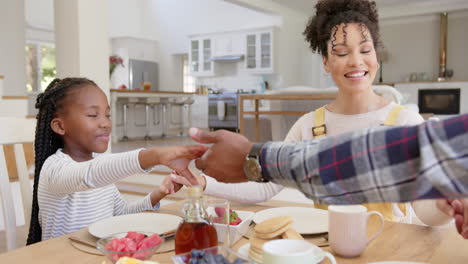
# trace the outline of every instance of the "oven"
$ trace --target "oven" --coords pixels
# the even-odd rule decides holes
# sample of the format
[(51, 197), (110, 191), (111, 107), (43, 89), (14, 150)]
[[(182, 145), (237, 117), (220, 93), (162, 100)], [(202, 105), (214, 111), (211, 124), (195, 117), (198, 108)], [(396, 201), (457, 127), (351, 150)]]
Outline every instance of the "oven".
[(418, 89), (418, 105), (420, 113), (432, 113), (435, 115), (453, 115), (460, 114), (460, 88), (445, 88), (443, 89)]
[(209, 109), (208, 110), (209, 114), (208, 123), (210, 130), (223, 129), (234, 131), (238, 132), (238, 119), (239, 114), (238, 111), (238, 93), (214, 93), (208, 95), (209, 97), (208, 101), (209, 105)]

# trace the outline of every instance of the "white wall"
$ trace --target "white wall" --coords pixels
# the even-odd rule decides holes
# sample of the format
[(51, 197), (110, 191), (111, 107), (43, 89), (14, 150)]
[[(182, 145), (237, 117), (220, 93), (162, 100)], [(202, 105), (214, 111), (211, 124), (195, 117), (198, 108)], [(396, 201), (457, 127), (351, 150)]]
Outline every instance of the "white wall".
[(72, 76), (77, 77), (83, 76), (95, 81), (98, 86), (109, 96), (109, 85), (108, 54), (110, 54), (108, 32), (108, 4), (101, 1), (87, 0), (70, 0), (66, 1), (54, 0), (54, 10), (56, 21), (55, 25), (56, 43), (57, 76), (61, 78)]
[[(440, 15), (425, 15), (414, 17), (383, 20), (381, 24), (381, 35), (383, 43), (386, 47), (390, 55), (388, 62), (383, 64), (383, 74), (384, 82), (395, 82), (408, 81), (409, 75), (413, 72), (427, 72), (430, 79), (434, 79), (438, 76), (439, 56), (439, 47)], [(448, 15), (447, 67), (454, 70), (453, 80), (468, 80), (468, 67), (466, 67), (466, 62), (468, 58), (468, 51), (467, 47), (468, 39), (467, 29), (468, 25), (468, 11), (462, 12), (453, 12)]]
[(5, 76), (3, 92), (3, 95), (26, 95), (26, 80), (25, 55), (25, 36), (24, 5), (24, 1), (14, 0), (2, 0), (0, 8), (0, 74)]
[(25, 0), (25, 12), (26, 34), (26, 41), (35, 41), (53, 43), (54, 41), (54, 17), (53, 0)]
[(157, 40), (159, 52), (160, 80), (160, 90), (182, 91), (182, 67), (180, 57), (176, 54), (188, 53), (189, 49), (189, 35), (230, 31), (276, 25), (281, 21), (278, 17), (264, 14), (222, 1), (216, 0), (200, 0), (196, 1), (184, 0), (174, 1), (152, 0), (144, 0), (143, 9), (144, 13), (143, 17), (144, 33), (145, 37), (149, 37)]
[(107, 4), (109, 8), (109, 36), (113, 38), (118, 37), (124, 37), (149, 38), (152, 36), (145, 35), (145, 27), (151, 27), (151, 25), (147, 25), (145, 26), (142, 24), (143, 20), (143, 0), (108, 0)]

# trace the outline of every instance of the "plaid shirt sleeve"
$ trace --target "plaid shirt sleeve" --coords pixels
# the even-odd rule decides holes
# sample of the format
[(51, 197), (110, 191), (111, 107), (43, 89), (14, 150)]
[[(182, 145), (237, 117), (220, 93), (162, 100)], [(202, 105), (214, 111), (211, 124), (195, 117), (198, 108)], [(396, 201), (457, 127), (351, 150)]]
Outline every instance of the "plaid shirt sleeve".
[(332, 204), (358, 204), (370, 202), (404, 202), (419, 199), (468, 197), (468, 113), (439, 122), (430, 121), (417, 126), (384, 128), (386, 127), (371, 128), (334, 137), (302, 142), (284, 143), (268, 142), (262, 148), (260, 160), (265, 178), (285, 186), (299, 189), (308, 197), (317, 202)]

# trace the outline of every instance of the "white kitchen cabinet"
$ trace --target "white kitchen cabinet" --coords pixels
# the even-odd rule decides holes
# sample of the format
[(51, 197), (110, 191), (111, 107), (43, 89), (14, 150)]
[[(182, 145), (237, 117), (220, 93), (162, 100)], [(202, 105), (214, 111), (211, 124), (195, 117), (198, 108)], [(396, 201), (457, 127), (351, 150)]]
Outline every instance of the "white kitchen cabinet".
[(274, 33), (273, 29), (269, 30), (265, 30), (247, 33), (245, 40), (246, 50), (245, 67), (247, 71), (260, 74), (265, 73), (274, 73), (275, 69), (274, 64)]
[(245, 55), (245, 35), (240, 33), (232, 33), (230, 34), (220, 35), (213, 38), (214, 43), (213, 48), (213, 57), (229, 56), (238, 55)]
[(214, 63), (210, 60), (212, 56), (212, 38), (191, 38), (190, 41), (190, 50), (189, 59), (190, 71), (193, 76), (214, 76)]

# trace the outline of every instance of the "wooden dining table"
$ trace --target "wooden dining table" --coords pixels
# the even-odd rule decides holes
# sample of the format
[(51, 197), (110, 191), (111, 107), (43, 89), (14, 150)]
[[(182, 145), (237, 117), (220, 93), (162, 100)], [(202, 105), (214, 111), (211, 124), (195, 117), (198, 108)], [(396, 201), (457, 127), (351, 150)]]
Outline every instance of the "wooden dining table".
[[(464, 240), (456, 231), (453, 224), (443, 227), (433, 228), (424, 226), (386, 221), (382, 234), (372, 241), (360, 257), (352, 258), (342, 258), (334, 254), (338, 263), (366, 263), (382, 261), (409, 261), (436, 264), (441, 263), (459, 264), (468, 263), (468, 240)], [(96, 264), (111, 263), (105, 256), (93, 255), (79, 250), (72, 246), (69, 237), (76, 233), (73, 233), (0, 254), (0, 263), (4, 264), (17, 263), (51, 264), (56, 263), (79, 264)], [(262, 210), (275, 207), (284, 207), (291, 206), (310, 207), (312, 205), (272, 200), (268, 202), (257, 204), (246, 204), (232, 203), (231, 207), (236, 210), (252, 211), (256, 212)], [(162, 213), (180, 215), (182, 201), (161, 207), (161, 209), (151, 213)], [(174, 251), (166, 253), (156, 254), (151, 259), (162, 264), (167, 263), (172, 263), (171, 257), (174, 255)], [(235, 250), (249, 242), (244, 236), (231, 247)], [(374, 233), (379, 227), (377, 222), (370, 221), (369, 233)], [(329, 246), (321, 248), (333, 253)], [(327, 259), (322, 263), (330, 263)]]

